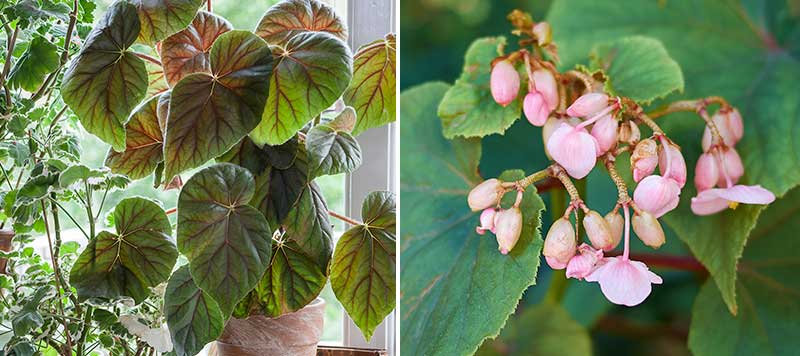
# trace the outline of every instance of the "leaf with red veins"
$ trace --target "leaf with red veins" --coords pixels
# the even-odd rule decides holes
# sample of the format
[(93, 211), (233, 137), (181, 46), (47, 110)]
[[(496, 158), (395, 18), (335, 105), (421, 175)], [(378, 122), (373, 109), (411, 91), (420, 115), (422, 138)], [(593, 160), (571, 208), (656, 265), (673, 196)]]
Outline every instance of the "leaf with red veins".
[(162, 66), (149, 61), (145, 61), (145, 66), (147, 71), (148, 79), (148, 88), (145, 97), (148, 98), (161, 94), (170, 89), (165, 78), (165, 74)]
[(120, 153), (110, 149), (106, 157), (105, 164), (115, 173), (127, 175), (130, 179), (139, 179), (149, 176), (163, 160), (163, 153), (162, 149), (163, 141), (162, 131), (159, 124), (157, 110), (160, 97), (156, 96), (148, 100), (135, 111), (126, 125), (126, 150)]
[(224, 33), (233, 30), (233, 26), (223, 18), (204, 11), (199, 11), (189, 27), (169, 37), (162, 42), (161, 53), (162, 62), (169, 85), (174, 86), (186, 75), (199, 72), (211, 73), (211, 66), (209, 60), (209, 53), (215, 40)]
[(136, 41), (140, 29), (140, 25), (134, 6), (126, 2), (116, 2), (89, 34), (82, 49), (65, 72), (61, 91), (64, 101), (77, 116), (86, 130), (112, 146), (116, 150), (121, 151), (125, 149), (125, 131), (123, 126), (131, 112), (144, 97), (148, 84), (147, 71), (143, 60), (127, 49)]
[(288, 0), (280, 3), (270, 8), (264, 15), (255, 29), (255, 33), (271, 44), (282, 45), (299, 33), (308, 32), (328, 32), (342, 40), (347, 41), (347, 30), (344, 23), (331, 7), (321, 2), (312, 0)]
[(379, 126), (395, 121), (396, 101), (395, 89), (396, 81), (396, 40), (394, 34), (388, 34), (385, 38), (362, 46), (354, 56), (354, 62), (353, 79), (343, 96), (345, 103), (354, 107), (357, 113), (356, 127), (351, 132), (355, 136), (368, 129)]
[(166, 129), (164, 152), (165, 156), (165, 177), (172, 177), (185, 170), (197, 167), (229, 150), (258, 125), (269, 93), (269, 83), (266, 79), (270, 77), (273, 60), (269, 47), (265, 41), (249, 32), (234, 30), (221, 35), (211, 48), (209, 59), (212, 74), (204, 73), (193, 73), (182, 79), (172, 90)]
[(138, 36), (138, 40), (143, 43), (149, 45), (162, 40), (175, 33), (187, 27), (194, 17), (198, 9), (207, 0), (134, 0), (133, 3), (137, 9), (138, 16), (141, 22), (141, 30)]

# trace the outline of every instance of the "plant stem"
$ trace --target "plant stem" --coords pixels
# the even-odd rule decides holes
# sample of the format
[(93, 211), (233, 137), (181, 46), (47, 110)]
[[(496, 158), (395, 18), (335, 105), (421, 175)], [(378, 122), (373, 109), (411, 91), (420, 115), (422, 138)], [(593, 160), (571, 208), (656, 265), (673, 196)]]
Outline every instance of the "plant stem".
[(715, 103), (720, 105), (723, 107), (729, 107), (730, 105), (724, 98), (717, 96), (712, 96), (702, 99), (684, 100), (676, 101), (649, 113), (648, 116), (654, 119), (676, 112), (696, 112), (710, 104)]
[(87, 239), (87, 240), (91, 238), (89, 236), (86, 232), (82, 227), (70, 213), (56, 200), (51, 198), (51, 202), (53, 203), (65, 213), (68, 217), (79, 229)]
[(511, 182), (505, 182), (501, 185), (508, 191), (515, 190), (524, 190), (530, 185), (535, 182), (546, 178), (550, 176), (550, 172), (551, 166), (544, 169), (531, 174), (524, 178), (517, 181)]
[(95, 222), (92, 207), (92, 193), (91, 186), (89, 185), (87, 180), (84, 180), (85, 185), (86, 197), (85, 205), (87, 214), (87, 219), (89, 220), (90, 230), (89, 240), (94, 239), (95, 235)]
[(84, 356), (85, 348), (85, 341), (88, 334), (91, 323), (93, 312), (93, 307), (90, 305), (88, 305), (84, 315), (83, 324), (81, 331), (80, 337), (78, 341), (77, 350), (77, 356)]
[(2, 86), (4, 90), (6, 107), (7, 110), (10, 110), (9, 106), (11, 105), (11, 99), (9, 90), (7, 86), (7, 77), (10, 70), (11, 62), (12, 57), (13, 59), (13, 53), (18, 35), (19, 30), (19, 26), (15, 27), (12, 33), (9, 34), (10, 27), (6, 23), (4, 27), (7, 34), (7, 51), (6, 60), (3, 67), (2, 74), (0, 77), (0, 86)]
[(173, 208), (171, 208), (165, 211), (166, 216), (167, 215), (170, 215), (177, 212), (177, 208), (175, 207)]
[[(43, 219), (45, 226), (46, 234), (48, 241), (48, 245), (51, 257), (51, 261), (55, 275), (56, 287), (58, 294), (58, 299), (59, 313), (64, 315), (64, 310), (62, 292), (62, 283), (59, 272), (58, 258), (55, 254), (48, 221), (46, 205), (44, 201), (41, 201)], [(67, 343), (67, 354), (72, 354), (72, 342), (70, 332), (66, 321), (62, 319), (62, 324), (64, 328), (64, 332)], [(60, 227), (56, 227), (57, 232)], [(58, 233), (60, 240), (60, 230)]]
[(7, 172), (1, 163), (0, 164), (0, 170), (2, 170), (3, 176), (9, 187), (9, 189), (13, 190), (14, 189), (10, 180)]
[(328, 211), (328, 214), (333, 217), (338, 219), (355, 226), (360, 225), (364, 225), (363, 223), (346, 216), (343, 215), (332, 211)]
[(564, 186), (569, 195), (571, 200), (573, 204), (578, 203), (582, 201), (579, 194), (577, 189), (569, 177), (564, 169), (557, 165), (553, 165), (554, 168), (551, 174), (561, 182)]
[(611, 154), (607, 154), (603, 160), (606, 167), (612, 180), (615, 184), (617, 188), (618, 192), (618, 204), (624, 205), (631, 201), (631, 199), (628, 193), (628, 189), (624, 181), (619, 174), (616, 168), (615, 163), (615, 158)]

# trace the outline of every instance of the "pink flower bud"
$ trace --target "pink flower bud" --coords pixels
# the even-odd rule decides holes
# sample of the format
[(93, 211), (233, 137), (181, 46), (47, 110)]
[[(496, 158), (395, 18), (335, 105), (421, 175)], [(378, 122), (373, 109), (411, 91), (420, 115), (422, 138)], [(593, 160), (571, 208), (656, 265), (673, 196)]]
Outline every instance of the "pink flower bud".
[(589, 93), (581, 96), (571, 105), (567, 108), (567, 115), (575, 117), (589, 117), (598, 112), (601, 111), (607, 107), (609, 98), (606, 94), (598, 93)]
[(549, 70), (543, 69), (538, 69), (531, 74), (534, 82), (534, 87), (537, 92), (541, 93), (547, 106), (548, 113), (556, 108), (559, 99), (557, 83), (553, 74)]
[(519, 75), (513, 65), (507, 60), (503, 60), (496, 63), (491, 72), (490, 82), (491, 92), (495, 101), (502, 106), (506, 106), (509, 104), (516, 98), (520, 88), (520, 82)]
[[(720, 164), (720, 174), (717, 185), (721, 187), (727, 187), (730, 185), (735, 185), (744, 173), (744, 168), (740, 157), (735, 149), (730, 147), (724, 147), (719, 150)], [(729, 178), (731, 182), (727, 182)]]
[(485, 234), (486, 231), (491, 231), (493, 234), (495, 231), (494, 225), (494, 221), (496, 214), (496, 210), (493, 208), (484, 209), (480, 216), (480, 226), (476, 227), (476, 232), (481, 235)]
[(601, 155), (615, 146), (617, 142), (618, 128), (618, 121), (609, 114), (604, 116), (595, 122), (591, 130), (591, 135), (597, 140), (599, 148), (598, 155)]
[(638, 127), (635, 122), (631, 121), (625, 121), (619, 128), (619, 141), (624, 142), (630, 144), (636, 144), (641, 138), (641, 133)]
[[(743, 121), (737, 109), (721, 109), (712, 116), (712, 120), (720, 135), (725, 146), (732, 147), (743, 137)], [(712, 136), (710, 128), (706, 126), (701, 142), (704, 152), (706, 152), (710, 149), (712, 141)]]
[(560, 127), (554, 131), (546, 144), (547, 150), (556, 162), (565, 168), (568, 174), (577, 179), (582, 179), (590, 172), (595, 165), (597, 156), (598, 146), (597, 141), (583, 129), (577, 129), (563, 122)]
[(645, 211), (649, 212), (658, 218), (677, 207), (679, 201), (680, 189), (677, 183), (672, 179), (656, 175), (652, 175), (643, 179), (637, 186), (634, 192), (634, 200), (638, 207)]
[(593, 247), (600, 250), (606, 250), (613, 249), (614, 241), (612, 234), (612, 230), (607, 221), (598, 213), (596, 211), (590, 210), (585, 216), (583, 220), (583, 225), (587, 235)]
[(540, 22), (533, 26), (532, 32), (538, 41), (539, 45), (544, 46), (550, 44), (552, 40), (552, 32), (549, 23), (545, 22)]
[(524, 97), (523, 110), (527, 119), (532, 125), (540, 127), (546, 123), (550, 110), (549, 111), (542, 94), (538, 92), (530, 92)]
[(582, 279), (589, 275), (594, 270), (595, 266), (603, 257), (603, 251), (594, 249), (590, 246), (584, 243), (578, 247), (578, 254), (571, 258), (567, 265), (566, 276), (568, 278)]
[(646, 139), (639, 142), (635, 147), (633, 152), (630, 157), (634, 180), (637, 182), (650, 175), (654, 172), (655, 168), (658, 164), (657, 145), (655, 141), (651, 139)]
[(665, 235), (661, 226), (655, 216), (646, 211), (642, 211), (634, 215), (632, 219), (633, 230), (637, 235), (646, 245), (656, 249), (665, 243)]
[(612, 211), (605, 215), (604, 218), (607, 222), (611, 230), (612, 244), (609, 248), (603, 250), (608, 251), (612, 250), (621, 242), (624, 226), (624, 219), (620, 213)]
[(497, 205), (502, 197), (503, 190), (502, 183), (499, 179), (492, 178), (481, 183), (471, 190), (468, 196), (468, 204), (473, 212), (489, 208)]
[(547, 259), (548, 264), (555, 269), (561, 269), (565, 268), (570, 259), (575, 255), (576, 249), (576, 239), (575, 232), (569, 219), (564, 218), (560, 218), (553, 223), (545, 239), (543, 250), (543, 254)]
[(520, 209), (517, 207), (513, 207), (509, 209), (503, 210), (496, 213), (494, 224), (496, 237), (499, 251), (504, 255), (509, 253), (513, 248), (519, 239), (522, 227), (522, 215)]
[(717, 160), (711, 152), (701, 154), (697, 162), (695, 172), (694, 182), (698, 192), (702, 192), (715, 186), (719, 178), (719, 169)]
[[(659, 148), (659, 162), (658, 164), (661, 174), (676, 181), (681, 189), (686, 183), (687, 170), (685, 161), (680, 151), (679, 147), (669, 142), (666, 146), (662, 144)], [(670, 167), (667, 169), (667, 161), (670, 162)], [(669, 160), (667, 158), (667, 153), (669, 153)], [(669, 175), (665, 175), (668, 171)]]
[(728, 126), (733, 137), (737, 143), (743, 136), (744, 132), (743, 121), (741, 116), (738, 110), (733, 108), (729, 111), (727, 111)]

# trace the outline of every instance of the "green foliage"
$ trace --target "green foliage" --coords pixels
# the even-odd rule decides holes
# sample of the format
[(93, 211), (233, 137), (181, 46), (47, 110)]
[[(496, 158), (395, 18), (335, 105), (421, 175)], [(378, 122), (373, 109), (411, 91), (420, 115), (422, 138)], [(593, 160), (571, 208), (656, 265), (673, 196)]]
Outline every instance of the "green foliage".
[[(499, 254), (494, 239), (478, 235), (475, 230), (479, 214), (470, 211), (466, 203), (468, 191), (482, 180), (477, 171), (481, 146), (477, 139), (446, 140), (441, 134), (441, 127), (434, 110), (448, 89), (447, 84), (429, 83), (408, 90), (401, 95), (401, 101), (416, 103), (401, 107), (403, 122), (401, 129), (402, 151), (401, 166), (415, 168), (401, 170), (401, 208), (403, 237), (401, 247), (402, 259), (415, 262), (401, 265), (401, 284), (403, 288), (401, 327), (404, 332), (401, 348), (413, 354), (444, 355), (473, 353), (484, 340), (497, 335), (526, 288), (534, 283), (539, 263), (542, 240), (539, 232), (540, 218), (544, 205), (533, 189), (527, 189), (522, 202), (523, 228), (519, 242), (509, 255)], [(507, 181), (523, 178), (522, 171), (510, 171), (500, 176)], [(508, 207), (511, 203), (506, 199), (502, 205)]]
[(268, 9), (256, 27), (254, 32), (271, 44), (283, 46), (294, 37), (303, 33), (313, 31), (327, 32), (343, 41), (347, 40), (347, 30), (344, 23), (331, 7), (317, 1), (300, 0), (283, 1)]
[(114, 172), (125, 175), (132, 179), (139, 179), (149, 176), (163, 160), (163, 132), (158, 115), (158, 106), (161, 96), (154, 96), (137, 108), (125, 125), (126, 135), (126, 149), (120, 153), (112, 149), (108, 151), (104, 164)]
[(340, 239), (336, 248), (331, 276), (331, 282), (333, 290), (345, 309), (364, 335), (369, 341), (375, 329), (395, 307), (395, 297), (396, 225), (395, 218), (396, 212), (394, 194), (387, 192), (373, 192), (365, 198), (362, 207), (363, 224), (349, 229)]
[(200, 10), (188, 28), (169, 37), (163, 41), (160, 54), (167, 81), (172, 87), (185, 76), (192, 73), (211, 73), (212, 69), (209, 60), (209, 53), (215, 40), (224, 33), (233, 30), (233, 26), (222, 17)]
[(225, 319), (222, 314), (217, 303), (206, 293), (201, 290), (194, 282), (190, 274), (188, 265), (184, 265), (175, 272), (168, 283), (165, 294), (165, 312), (170, 331), (175, 347), (175, 354), (179, 356), (190, 356), (198, 354), (206, 344), (215, 340), (221, 335)]
[(306, 140), (306, 149), (308, 153), (309, 163), (309, 172), (312, 178), (322, 175), (331, 175), (351, 172), (357, 169), (361, 164), (362, 159), (360, 146), (353, 136), (349, 132), (338, 130), (330, 125), (323, 124), (314, 127), (309, 131)]
[(186, 28), (194, 18), (199, 7), (205, 3), (205, 0), (158, 0), (154, 1), (146, 0), (133, 0), (133, 4), (136, 6), (140, 21), (142, 25), (141, 30), (138, 36), (138, 40), (147, 44), (151, 44), (160, 41), (173, 34)]
[(353, 79), (343, 95), (345, 103), (355, 108), (358, 119), (355, 126), (352, 130), (352, 135), (357, 135), (370, 128), (380, 126), (395, 121), (396, 106), (394, 93), (396, 89), (396, 39), (393, 34), (389, 34), (383, 39), (361, 46), (354, 56), (353, 71)]
[(56, 46), (43, 37), (37, 36), (32, 39), (27, 48), (16, 63), (9, 74), (8, 80), (11, 85), (15, 87), (20, 87), (28, 91), (33, 92), (38, 89), (43, 82), (46, 76), (56, 70), (59, 65), (59, 58)]
[(519, 94), (516, 100), (504, 107), (497, 104), (492, 97), (489, 85), (492, 60), (501, 55), (506, 43), (505, 37), (489, 37), (475, 40), (466, 53), (462, 73), (453, 86), (447, 92), (438, 107), (438, 114), (442, 121), (444, 136), (449, 139), (459, 136), (464, 137), (481, 137), (497, 133), (503, 134), (520, 116), (525, 86), (521, 85)]

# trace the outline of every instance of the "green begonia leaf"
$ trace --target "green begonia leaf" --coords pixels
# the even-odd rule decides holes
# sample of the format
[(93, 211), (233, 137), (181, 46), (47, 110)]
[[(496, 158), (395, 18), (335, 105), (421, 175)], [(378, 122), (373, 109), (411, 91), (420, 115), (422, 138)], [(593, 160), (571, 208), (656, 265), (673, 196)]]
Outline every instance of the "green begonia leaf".
[(157, 109), (160, 97), (154, 96), (143, 104), (135, 111), (126, 125), (126, 149), (121, 153), (110, 149), (105, 160), (105, 165), (109, 167), (113, 172), (126, 175), (132, 179), (139, 179), (149, 176), (163, 160), (163, 136), (159, 121)]
[(357, 113), (357, 122), (351, 134), (356, 135), (370, 128), (380, 126), (395, 121), (396, 103), (396, 39), (393, 34), (389, 34), (384, 38), (362, 46), (356, 53), (353, 60), (353, 78), (343, 97), (346, 104), (354, 107)]
[(298, 245), (302, 252), (311, 257), (321, 266), (328, 266), (333, 250), (333, 236), (332, 225), (328, 217), (328, 207), (320, 189), (315, 182), (310, 182), (302, 191), (295, 204), (283, 222), (287, 233)]
[(354, 137), (350, 134), (346, 132), (337, 130), (329, 125), (320, 124), (314, 127), (308, 132), (305, 143), (308, 154), (309, 172), (311, 177), (317, 177), (323, 175), (332, 175), (352, 172), (360, 166), (362, 161), (361, 150), (360, 146)]
[(136, 6), (141, 26), (141, 30), (138, 36), (139, 41), (146, 44), (153, 44), (166, 38), (169, 36), (186, 28), (195, 16), (199, 7), (204, 4), (206, 0), (133, 0), (133, 4)]
[(211, 66), (209, 58), (209, 53), (215, 40), (224, 33), (233, 30), (233, 26), (223, 18), (208, 12), (199, 11), (189, 27), (169, 37), (163, 41), (160, 54), (168, 83), (171, 87), (175, 85), (184, 77), (192, 73), (211, 73)]
[(201, 290), (194, 282), (190, 274), (188, 265), (184, 265), (172, 275), (167, 286), (164, 298), (164, 307), (168, 325), (177, 356), (193, 356), (199, 354), (206, 344), (215, 340), (221, 335), (225, 321), (217, 303), (206, 293)]
[(271, 44), (282, 45), (298, 34), (313, 31), (320, 31), (330, 33), (343, 41), (347, 39), (347, 30), (344, 23), (331, 7), (317, 0), (289, 0), (283, 1), (268, 9), (256, 27), (255, 33)]

